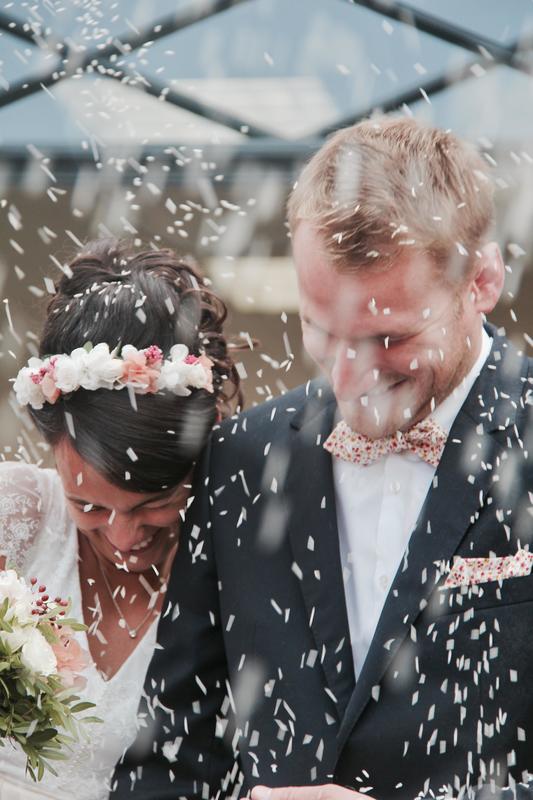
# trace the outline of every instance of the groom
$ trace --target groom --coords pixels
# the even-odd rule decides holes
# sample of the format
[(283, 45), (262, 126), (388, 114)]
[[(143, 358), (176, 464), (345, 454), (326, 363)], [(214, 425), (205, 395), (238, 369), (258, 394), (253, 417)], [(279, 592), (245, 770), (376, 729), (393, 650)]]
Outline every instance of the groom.
[[(130, 753), (117, 772), (119, 797), (145, 798), (214, 795), (223, 775), (221, 796), (229, 794), (231, 763), (222, 753), (222, 731), (237, 749), (245, 787), (256, 800), (348, 800), (361, 795), (387, 800), (444, 792), (452, 796), (527, 782), (533, 761), (533, 663), (529, 645), (533, 629), (532, 521), (533, 485), (529, 420), (530, 361), (484, 320), (501, 295), (505, 269), (497, 246), (487, 240), (492, 211), (491, 185), (482, 158), (453, 135), (406, 120), (383, 118), (362, 123), (335, 134), (308, 163), (289, 201), (289, 216), (300, 295), (304, 345), (325, 376), (223, 424), (214, 434), (205, 491), (197, 496), (180, 547), (180, 560), (168, 592), (171, 603), (182, 610), (161, 620), (158, 649), (145, 686), (155, 729), (143, 756)], [(225, 656), (230, 682), (225, 699)], [(176, 633), (181, 623), (189, 638)]]

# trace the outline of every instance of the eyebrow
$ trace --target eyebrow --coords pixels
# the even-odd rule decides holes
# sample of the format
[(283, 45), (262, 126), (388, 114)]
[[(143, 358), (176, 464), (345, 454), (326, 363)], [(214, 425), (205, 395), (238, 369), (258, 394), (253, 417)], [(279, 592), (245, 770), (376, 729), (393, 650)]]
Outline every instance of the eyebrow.
[[(177, 487), (173, 487), (158, 495), (145, 500), (132, 507), (129, 511), (134, 511), (150, 503), (170, 497)], [(81, 505), (90, 505), (99, 507), (99, 503), (88, 502), (86, 499), (73, 496), (67, 494), (66, 496), (68, 500)]]
[[(374, 335), (368, 338), (374, 339), (390, 337), (391, 338), (401, 338), (408, 335), (409, 331), (397, 329), (395, 330), (389, 328), (384, 331), (379, 333), (375, 333)], [(302, 314), (301, 317), (302, 321), (330, 337), (335, 338), (335, 334), (322, 327), (312, 319), (306, 315)]]

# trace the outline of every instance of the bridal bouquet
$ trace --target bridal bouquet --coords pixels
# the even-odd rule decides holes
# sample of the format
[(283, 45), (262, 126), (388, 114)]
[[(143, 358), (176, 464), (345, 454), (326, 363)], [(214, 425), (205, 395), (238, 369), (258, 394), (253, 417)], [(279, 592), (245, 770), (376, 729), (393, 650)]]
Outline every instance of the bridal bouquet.
[(61, 598), (50, 599), (44, 586), (39, 586), (35, 578), (29, 584), (12, 569), (0, 570), (0, 747), (9, 742), (20, 746), (27, 758), (27, 769), (33, 780), (40, 780), (46, 768), (56, 774), (49, 761), (67, 758), (63, 751), (79, 739), (78, 721), (99, 721), (94, 717), (78, 718), (78, 714), (94, 707), (92, 703), (82, 701), (76, 692), (85, 685), (79, 673), (85, 665), (84, 653), (72, 635), (74, 631), (84, 629), (83, 625), (68, 617), (69, 603)]

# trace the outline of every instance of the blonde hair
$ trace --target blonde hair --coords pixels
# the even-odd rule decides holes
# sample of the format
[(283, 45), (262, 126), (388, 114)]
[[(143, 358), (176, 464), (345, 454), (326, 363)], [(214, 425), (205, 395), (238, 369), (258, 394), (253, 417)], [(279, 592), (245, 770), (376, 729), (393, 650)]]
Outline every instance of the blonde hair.
[(293, 233), (301, 219), (309, 221), (320, 234), (327, 253), (338, 268), (346, 272), (364, 267), (388, 268), (411, 248), (429, 255), (439, 267), (446, 266), (448, 279), (460, 279), (465, 275), (491, 223), (493, 211), (493, 190), (485, 162), (475, 149), (448, 132), (422, 125), (414, 120), (383, 117), (364, 121), (334, 134), (306, 165), (288, 201), (289, 226)]

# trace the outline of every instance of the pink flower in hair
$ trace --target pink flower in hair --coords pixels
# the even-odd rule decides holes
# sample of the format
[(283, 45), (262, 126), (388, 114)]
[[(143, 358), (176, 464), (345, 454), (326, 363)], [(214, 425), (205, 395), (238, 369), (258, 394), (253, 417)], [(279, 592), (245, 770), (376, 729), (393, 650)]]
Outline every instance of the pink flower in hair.
[(211, 393), (213, 392), (213, 378), (212, 373), (213, 361), (204, 354), (197, 356), (190, 354), (184, 358), (184, 364), (191, 368), (188, 372), (187, 377), (189, 385), (195, 388), (201, 388)]
[(152, 345), (149, 347), (144, 349), (144, 354), (146, 359), (146, 363), (150, 366), (160, 366), (163, 361), (163, 353), (160, 348), (156, 345)]
[(204, 388), (209, 392), (213, 394), (213, 378), (212, 367), (214, 366), (214, 362), (210, 358), (204, 354), (199, 356), (198, 361), (204, 369), (206, 374), (206, 380)]
[(147, 362), (147, 357), (144, 351), (140, 351), (131, 345), (126, 345), (122, 350), (123, 367), (120, 382), (124, 385), (129, 385), (133, 387), (136, 393), (140, 394), (155, 393), (158, 389), (158, 381), (160, 370), (151, 366)]
[(34, 384), (40, 385), (44, 378), (48, 372), (48, 366), (42, 366), (36, 371), (31, 374), (31, 379)]
[(53, 366), (48, 369), (40, 382), (40, 387), (46, 401), (53, 405), (57, 400), (61, 393), (56, 384), (53, 375)]

